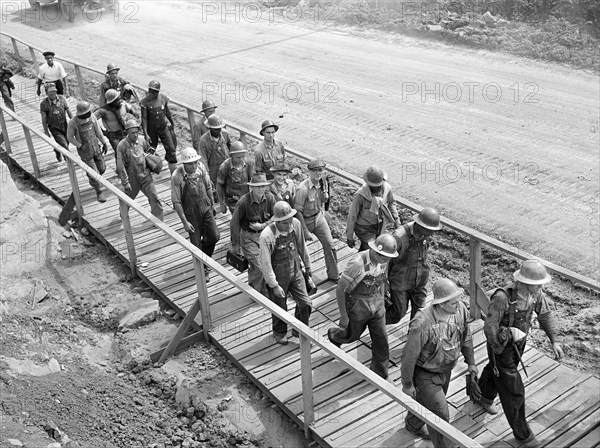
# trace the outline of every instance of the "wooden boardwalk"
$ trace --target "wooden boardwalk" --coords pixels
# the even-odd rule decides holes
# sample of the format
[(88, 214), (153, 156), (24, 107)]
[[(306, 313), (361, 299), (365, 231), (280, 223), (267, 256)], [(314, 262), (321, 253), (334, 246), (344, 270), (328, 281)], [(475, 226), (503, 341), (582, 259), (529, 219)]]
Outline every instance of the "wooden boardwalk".
[[(312, 345), (312, 362), (315, 420), (311, 427), (312, 437), (325, 447), (430, 447), (431, 443), (415, 438), (403, 428), (404, 409), (349, 368), (319, 347)], [(298, 344), (277, 345), (271, 337), (271, 315), (226, 281), (213, 274), (208, 287), (213, 322), (212, 341), (298, 424), (303, 424), (302, 384)], [(599, 396), (600, 382), (598, 378), (569, 369), (529, 346), (523, 357), (529, 376), (523, 378), (526, 385), (529, 422), (546, 447), (577, 447), (584, 448), (600, 446)], [(196, 283), (191, 256), (162, 236), (161, 232), (135, 213), (131, 213), (140, 276), (162, 299), (183, 316), (197, 299)], [(492, 417), (468, 401), (464, 390), (466, 365), (461, 361), (455, 369), (448, 393), (452, 424), (482, 445), (490, 447), (518, 447), (502, 413)], [(83, 172), (78, 169), (86, 226), (124, 261), (129, 261), (117, 198), (111, 195), (105, 204), (99, 204)], [(309, 325), (319, 335), (324, 335), (339, 317), (333, 284), (327, 280), (319, 242), (311, 242), (309, 246), (318, 293), (313, 298), (314, 309)], [(65, 162), (56, 162), (52, 149), (39, 138), (31, 134), (41, 173), (39, 180), (42, 186), (60, 201), (65, 201), (72, 191)], [(20, 78), (15, 83), (21, 91), (14, 92), (17, 113), (35, 128), (41, 129), (38, 101), (33, 99), (34, 81)], [(34, 173), (22, 127), (16, 120), (6, 119), (12, 152), (12, 161), (26, 171)], [(390, 379), (400, 386), (400, 358), (407, 331), (407, 319), (388, 328), (391, 354)], [(159, 176), (155, 176), (156, 187), (165, 209), (165, 222), (183, 236), (187, 237), (170, 201), (170, 183), (167, 169)], [(366, 333), (361, 340), (342, 347), (348, 354), (368, 367), (371, 358), (370, 339)], [(225, 254), (229, 244), (229, 215), (217, 215), (221, 237), (213, 258), (225, 266)], [(487, 360), (481, 320), (472, 324), (477, 364), (481, 371)], [(115, 173), (114, 156), (108, 154), (105, 179), (121, 187)], [(342, 269), (355, 251), (337, 241), (339, 262)], [(146, 197), (141, 193), (136, 200), (148, 209)], [(240, 282), (246, 282), (246, 273), (237, 276)], [(236, 276), (237, 271), (227, 265), (230, 272)], [(74, 100), (69, 99), (74, 112)]]

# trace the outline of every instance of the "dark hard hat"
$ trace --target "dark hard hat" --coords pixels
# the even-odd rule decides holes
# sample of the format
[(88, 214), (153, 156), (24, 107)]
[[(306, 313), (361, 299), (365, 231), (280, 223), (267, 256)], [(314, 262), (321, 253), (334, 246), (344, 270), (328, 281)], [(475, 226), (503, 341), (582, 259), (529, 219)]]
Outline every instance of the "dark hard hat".
[(291, 208), (288, 202), (284, 201), (278, 201), (273, 208), (273, 214), (272, 221), (276, 222), (283, 221), (292, 217), (297, 214), (297, 210)]
[(222, 119), (219, 115), (215, 114), (213, 114), (205, 121), (205, 125), (210, 129), (220, 129), (224, 127), (224, 124)]
[(248, 152), (243, 142), (240, 141), (236, 141), (231, 144), (231, 147), (229, 151), (229, 155), (240, 154)]
[(421, 212), (413, 217), (414, 221), (422, 227), (427, 229), (436, 231), (441, 229), (442, 227), (440, 223), (440, 217), (438, 213), (435, 209), (428, 207), (421, 209)]
[(153, 80), (152, 82), (151, 80), (148, 86), (149, 89), (157, 91), (160, 91), (161, 87), (161, 86), (160, 82)]
[(384, 172), (380, 167), (373, 165), (368, 168), (364, 174), (363, 178), (367, 185), (371, 186), (376, 187), (383, 185), (384, 181), (386, 180), (386, 176)]
[(109, 104), (113, 102), (118, 98), (119, 98), (119, 93), (117, 90), (113, 89), (110, 89), (106, 91), (105, 95), (106, 103)]
[(393, 258), (398, 256), (396, 239), (392, 235), (388, 234), (382, 234), (373, 241), (369, 241), (368, 246), (373, 250), (379, 254), (391, 258)]
[(445, 278), (439, 278), (434, 284), (432, 288), (434, 298), (432, 302), (433, 305), (443, 303), (447, 301), (462, 294), (463, 289), (459, 288), (453, 281)]
[(80, 101), (77, 103), (76, 110), (76, 115), (79, 116), (83, 115), (87, 113), (91, 110), (91, 106), (89, 102), (85, 101)]
[(216, 109), (217, 107), (214, 103), (214, 102), (209, 100), (205, 100), (204, 102), (203, 100), (201, 112), (205, 112), (207, 109), (214, 108)]
[(118, 71), (121, 69), (115, 65), (116, 64), (110, 63), (107, 65), (106, 74), (108, 74), (114, 70)]
[(519, 282), (532, 285), (540, 285), (545, 284), (551, 281), (551, 277), (547, 272), (545, 266), (539, 261), (534, 259), (524, 260), (520, 269), (513, 274), (514, 279)]
[(272, 120), (266, 120), (262, 122), (261, 126), (260, 135), (264, 135), (264, 130), (269, 127), (274, 127), (276, 132), (278, 131), (279, 127), (279, 126), (275, 124)]

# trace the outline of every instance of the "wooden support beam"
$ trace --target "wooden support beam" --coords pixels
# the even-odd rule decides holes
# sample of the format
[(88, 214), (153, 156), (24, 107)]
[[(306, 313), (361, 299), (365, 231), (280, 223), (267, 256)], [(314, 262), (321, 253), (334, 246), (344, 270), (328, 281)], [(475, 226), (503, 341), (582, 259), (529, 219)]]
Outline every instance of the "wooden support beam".
[(206, 279), (204, 271), (204, 263), (199, 259), (192, 255), (194, 260), (194, 266), (198, 295), (198, 301), (202, 320), (202, 324), (204, 335), (207, 341), (209, 341), (209, 333), (212, 328), (212, 320), (210, 310), (210, 306), (208, 298), (208, 293), (206, 285)]
[(0, 122), (2, 133), (2, 135), (4, 139), (4, 143), (6, 148), (6, 152), (10, 155), (12, 154), (12, 150), (8, 133), (4, 114), (2, 110), (0, 108)]
[(186, 108), (187, 114), (189, 126), (190, 126), (190, 132), (192, 143), (194, 140), (194, 134), (195, 116), (194, 112), (191, 108), (187, 107)]
[(17, 42), (14, 38), (11, 37), (12, 44), (15, 56), (16, 56), (18, 64), (21, 69), (24, 68), (24, 63), (21, 58), (20, 55), (18, 47)]
[(78, 85), (80, 96), (80, 98), (86, 101), (87, 101), (87, 98), (85, 92), (84, 86), (83, 79), (80, 66), (78, 64), (74, 64)]
[[(195, 345), (196, 343), (205, 341), (203, 331), (198, 331), (188, 336), (183, 338), (179, 343), (176, 348), (176, 350), (182, 350), (188, 347)], [(154, 363), (159, 362), (162, 355), (171, 341), (167, 341), (162, 348), (150, 354), (150, 360)], [(193, 324), (189, 326), (192, 327)]]
[(28, 47), (31, 56), (32, 62), (36, 71), (38, 67), (37, 59), (33, 47), (29, 46)]
[(119, 197), (121, 219), (123, 224), (124, 230), (124, 234), (127, 246), (129, 257), (129, 263), (130, 265), (132, 278), (137, 278), (137, 257), (135, 249), (134, 241), (131, 223), (129, 215), (129, 206), (123, 201)]
[(301, 370), (304, 419), (304, 432), (306, 441), (311, 439), (310, 426), (314, 420), (314, 406), (312, 372), (311, 347), (310, 340), (302, 334), (300, 334), (300, 348)]
[(78, 182), (75, 164), (71, 159), (67, 158), (68, 170), (72, 189), (72, 193), (74, 197), (77, 213), (78, 218), (78, 222), (80, 226), (83, 224), (83, 208), (81, 195)]
[(164, 350), (159, 359), (158, 362), (160, 364), (164, 363), (175, 351), (184, 337), (201, 308), (200, 301), (196, 300), (191, 308), (186, 315), (184, 319), (180, 325), (176, 333), (171, 340), (168, 345)]
[(481, 316), (481, 311), (478, 302), (478, 295), (479, 293), (478, 286), (481, 282), (481, 242), (477, 239), (471, 237), (469, 243), (470, 254), (469, 258), (470, 286), (469, 293), (470, 291), (470, 314), (472, 319), (479, 319)]
[(28, 148), (34, 172), (35, 177), (39, 180), (41, 176), (41, 174), (38, 163), (37, 158), (29, 129), (24, 125), (22, 125), (23, 130), (26, 141)]
[(247, 149), (247, 134), (245, 132), (241, 131), (239, 131), (240, 135), (240, 140), (246, 147)]

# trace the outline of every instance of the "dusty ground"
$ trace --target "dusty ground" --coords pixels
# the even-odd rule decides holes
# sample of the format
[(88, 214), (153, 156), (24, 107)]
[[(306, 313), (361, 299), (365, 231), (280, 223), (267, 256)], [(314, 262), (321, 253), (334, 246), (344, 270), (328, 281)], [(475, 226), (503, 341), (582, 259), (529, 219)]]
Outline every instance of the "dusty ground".
[[(3, 30), (44, 48), (50, 44), (59, 54), (101, 69), (110, 61), (119, 62), (123, 75), (145, 85), (152, 77), (161, 80), (165, 93), (198, 106), (205, 97), (216, 101), (224, 118), (256, 131), (263, 118), (275, 118), (282, 127), (277, 137), (299, 150), (321, 156), (358, 175), (375, 160), (384, 165), (398, 194), (423, 205), (434, 205), (451, 218), (579, 272), (598, 276), (599, 121), (599, 84), (597, 75), (509, 56), (455, 47), (378, 32), (360, 31), (335, 25), (335, 10), (323, 12), (312, 20), (295, 21), (291, 16), (282, 21), (271, 20), (268, 12), (244, 9), (245, 2), (171, 2), (141, 1), (104, 14), (97, 20), (78, 20), (73, 24), (51, 19), (53, 6), (48, 6), (43, 14), (3, 9)], [(225, 16), (225, 3), (234, 12)], [(3, 49), (11, 46), (3, 37)]]

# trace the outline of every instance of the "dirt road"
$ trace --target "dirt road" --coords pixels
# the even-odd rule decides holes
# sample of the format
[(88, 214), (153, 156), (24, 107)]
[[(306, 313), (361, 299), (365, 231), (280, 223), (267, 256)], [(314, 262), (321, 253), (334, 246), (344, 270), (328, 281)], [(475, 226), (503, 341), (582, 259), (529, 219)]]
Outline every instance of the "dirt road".
[[(321, 20), (335, 18), (335, 10), (322, 10), (316, 19), (295, 23), (295, 16), (272, 21), (269, 13), (246, 3), (172, 2), (121, 2), (118, 13), (107, 11), (99, 20), (79, 18), (73, 25), (56, 19), (56, 7), (49, 6), (39, 12), (2, 8), (2, 31), (93, 67), (102, 68), (110, 61), (120, 65), (122, 75), (143, 84), (158, 78), (169, 95), (199, 105), (204, 97), (215, 100), (224, 119), (257, 131), (262, 119), (273, 118), (282, 126), (277, 136), (292, 147), (324, 158), (359, 176), (372, 162), (384, 166), (397, 194), (421, 204), (437, 207), (449, 217), (574, 270), (598, 278), (599, 198), (599, 77), (556, 66), (491, 53), (455, 48), (372, 32), (358, 33)], [(3, 48), (10, 46), (3, 37)]]

